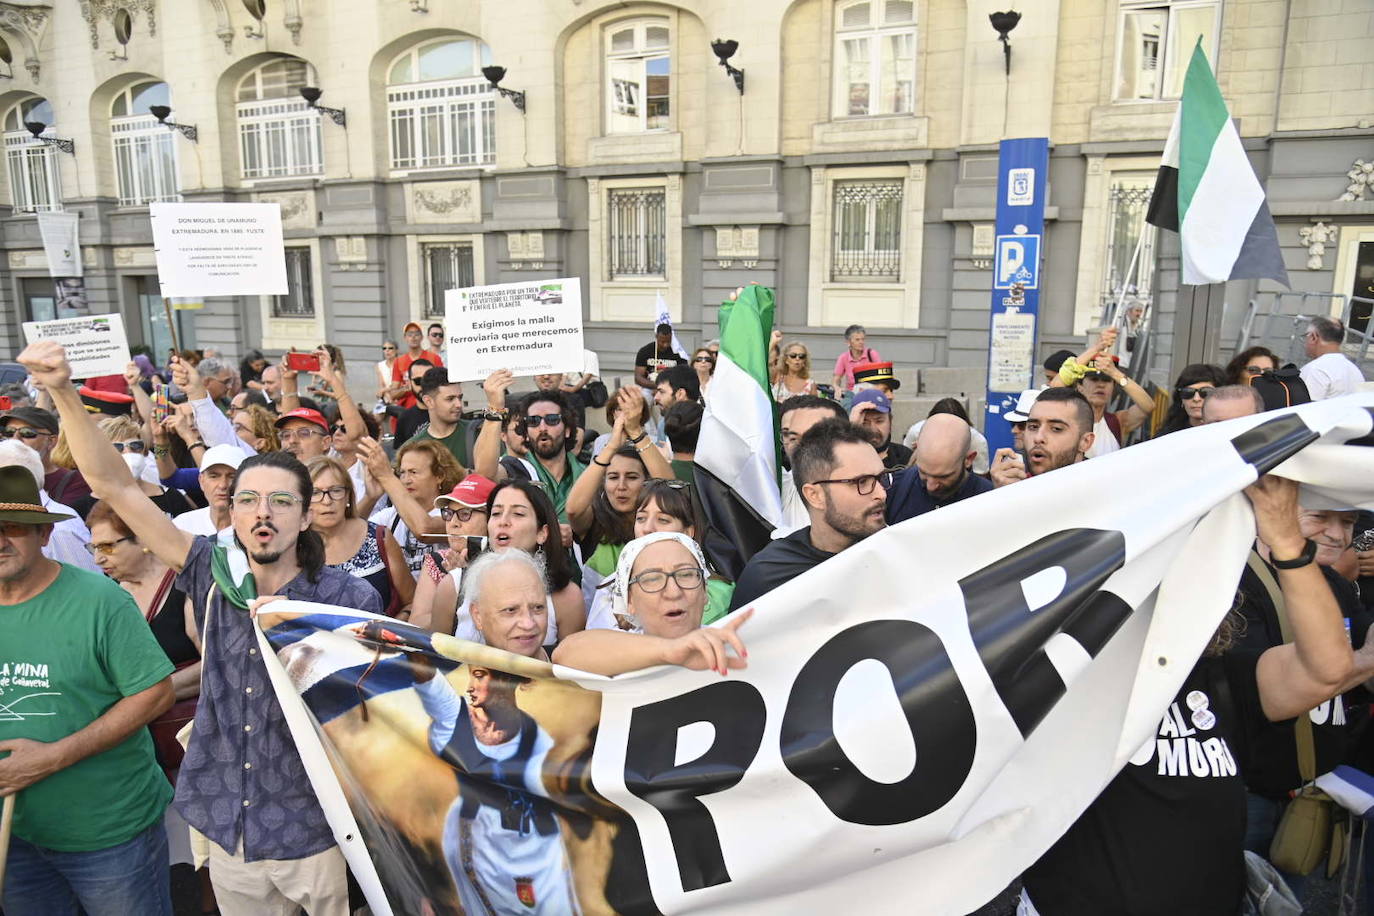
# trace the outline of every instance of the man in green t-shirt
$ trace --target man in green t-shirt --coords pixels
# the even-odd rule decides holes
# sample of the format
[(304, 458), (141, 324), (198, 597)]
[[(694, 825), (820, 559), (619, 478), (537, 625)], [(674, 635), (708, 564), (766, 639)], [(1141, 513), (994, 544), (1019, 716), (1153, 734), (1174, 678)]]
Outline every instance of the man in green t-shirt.
[(420, 381), (419, 394), (420, 401), (428, 412), (428, 423), (416, 432), (411, 441), (433, 439), (444, 445), (464, 469), (471, 469), (468, 445), (469, 428), (476, 425), (477, 421), (465, 421), (461, 418), (463, 406), (462, 385), (457, 382), (449, 382), (448, 369), (435, 367), (425, 372)]
[(171, 916), (168, 851), (162, 817), (173, 792), (157, 764), (147, 724), (171, 706), (174, 699), (170, 664), (131, 596), (110, 579), (41, 556), (55, 523), (71, 516), (49, 513), (41, 506), (35, 481), (25, 468), (0, 467), (0, 756), (0, 796), (16, 795), (13, 831), (6, 866), (2, 905), (6, 913), (75, 912), (78, 905), (91, 916), (137, 913)]

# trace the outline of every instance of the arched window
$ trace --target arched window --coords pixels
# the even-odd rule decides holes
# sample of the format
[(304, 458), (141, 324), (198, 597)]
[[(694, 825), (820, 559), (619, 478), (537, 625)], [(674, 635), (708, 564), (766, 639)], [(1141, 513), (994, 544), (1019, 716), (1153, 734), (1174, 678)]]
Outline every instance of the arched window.
[(145, 82), (130, 86), (117, 94), (112, 102), (110, 128), (113, 143), (118, 194), (120, 206), (139, 206), (156, 201), (176, 201), (180, 199), (177, 177), (174, 132), (156, 120), (149, 110), (151, 106), (161, 105), (170, 107), (170, 90), (165, 82)]
[(483, 42), (470, 38), (446, 38), (417, 45), (395, 58), (388, 72), (387, 87), (392, 169), (407, 169), (491, 164), (495, 157), (494, 115), (496, 94), (480, 70), (491, 62), (489, 49)]
[(836, 50), (834, 60), (834, 95), (833, 116), (839, 118), (912, 113), (914, 106), (916, 25), (914, 1), (910, 0), (859, 0), (837, 7), (835, 12)]
[(308, 107), (299, 94), (300, 88), (313, 84), (314, 70), (309, 64), (297, 58), (278, 58), (264, 64), (247, 74), (239, 83), (236, 94), (242, 173), (244, 179), (265, 178), (321, 174), (322, 170), (320, 115)]
[(38, 121), (46, 124), (50, 132), (54, 120), (53, 109), (46, 99), (32, 98), (13, 106), (5, 115), (3, 136), (11, 191), (11, 200), (15, 211), (61, 211), (62, 206), (55, 147), (38, 142), (24, 125), (28, 122)]
[(606, 71), (607, 133), (623, 133), (670, 129), (671, 39), (667, 18), (654, 18), (613, 24), (606, 31)]

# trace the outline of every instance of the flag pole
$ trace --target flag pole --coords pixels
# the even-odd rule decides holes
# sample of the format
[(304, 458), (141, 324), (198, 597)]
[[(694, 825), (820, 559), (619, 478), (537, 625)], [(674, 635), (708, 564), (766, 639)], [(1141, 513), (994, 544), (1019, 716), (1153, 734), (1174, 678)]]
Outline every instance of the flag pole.
[(17, 794), (11, 794), (4, 799), (2, 812), (0, 812), (0, 892), (3, 892), (5, 869), (9, 847), (15, 805)]
[(164, 310), (166, 315), (174, 349), (180, 354), (181, 348), (178, 338), (175, 321), (174, 320), (173, 309), (169, 298), (163, 297)]

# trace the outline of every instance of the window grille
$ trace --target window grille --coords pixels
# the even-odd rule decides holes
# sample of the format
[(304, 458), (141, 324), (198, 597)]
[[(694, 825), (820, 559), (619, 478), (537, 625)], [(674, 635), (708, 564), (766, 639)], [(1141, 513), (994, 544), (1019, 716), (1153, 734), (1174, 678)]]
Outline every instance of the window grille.
[(110, 125), (113, 143), (120, 206), (141, 206), (152, 202), (179, 201), (174, 139), (174, 133), (149, 115), (112, 119)]
[(288, 293), (283, 296), (274, 296), (272, 309), (273, 317), (280, 318), (309, 319), (315, 317), (311, 255), (310, 248), (291, 247), (285, 249), (285, 260), (288, 283)]
[(477, 80), (469, 79), (392, 87), (387, 90), (391, 143), (391, 168), (398, 169), (492, 164), (495, 160), (495, 93), (483, 77)]
[(609, 275), (611, 279), (626, 277), (662, 277), (666, 275), (666, 191), (660, 188), (611, 189), (608, 201), (608, 227)]
[(238, 118), (243, 177), (247, 179), (321, 174), (322, 169), (320, 115), (308, 107), (303, 99), (278, 99), (238, 103)]
[(12, 203), (15, 210), (29, 212), (63, 210), (54, 147), (39, 143), (28, 131), (6, 132), (4, 139), (10, 182)]
[(901, 275), (901, 252), (903, 185), (901, 180), (836, 181), (833, 192), (834, 202), (831, 279), (835, 281), (897, 282)]
[(447, 290), (464, 288), (476, 285), (473, 261), (473, 250), (469, 244), (422, 244), (422, 254), (425, 282), (425, 318), (443, 318), (445, 310), (445, 294)]
[[(1114, 317), (1114, 307), (1119, 300), (1129, 305), (1145, 304), (1150, 300), (1155, 261), (1154, 245), (1156, 236), (1155, 229), (1144, 221), (1153, 189), (1153, 181), (1148, 176), (1118, 178), (1109, 188), (1106, 258), (1100, 299), (1105, 320)], [(1139, 258), (1134, 257), (1138, 243), (1140, 247)]]

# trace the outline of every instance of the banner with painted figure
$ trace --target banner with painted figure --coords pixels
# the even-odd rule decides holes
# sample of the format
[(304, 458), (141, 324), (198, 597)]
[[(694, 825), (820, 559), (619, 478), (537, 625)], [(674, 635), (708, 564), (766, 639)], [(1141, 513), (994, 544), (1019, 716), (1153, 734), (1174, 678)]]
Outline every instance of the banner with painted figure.
[(1241, 489), (1271, 469), (1301, 482), (1305, 507), (1374, 506), (1374, 394), (1364, 393), (1178, 433), (957, 503), (879, 533), (761, 598), (741, 631), (749, 664), (727, 676), (666, 666), (609, 679), (522, 658), (387, 619), (282, 601), (259, 614), (262, 644), (306, 766), (375, 913), (781, 914), (839, 912), (964, 914), (998, 894), (1059, 837), (1123, 765), (1151, 765), (1159, 720), (1229, 607), (1254, 534), (1253, 514)]

